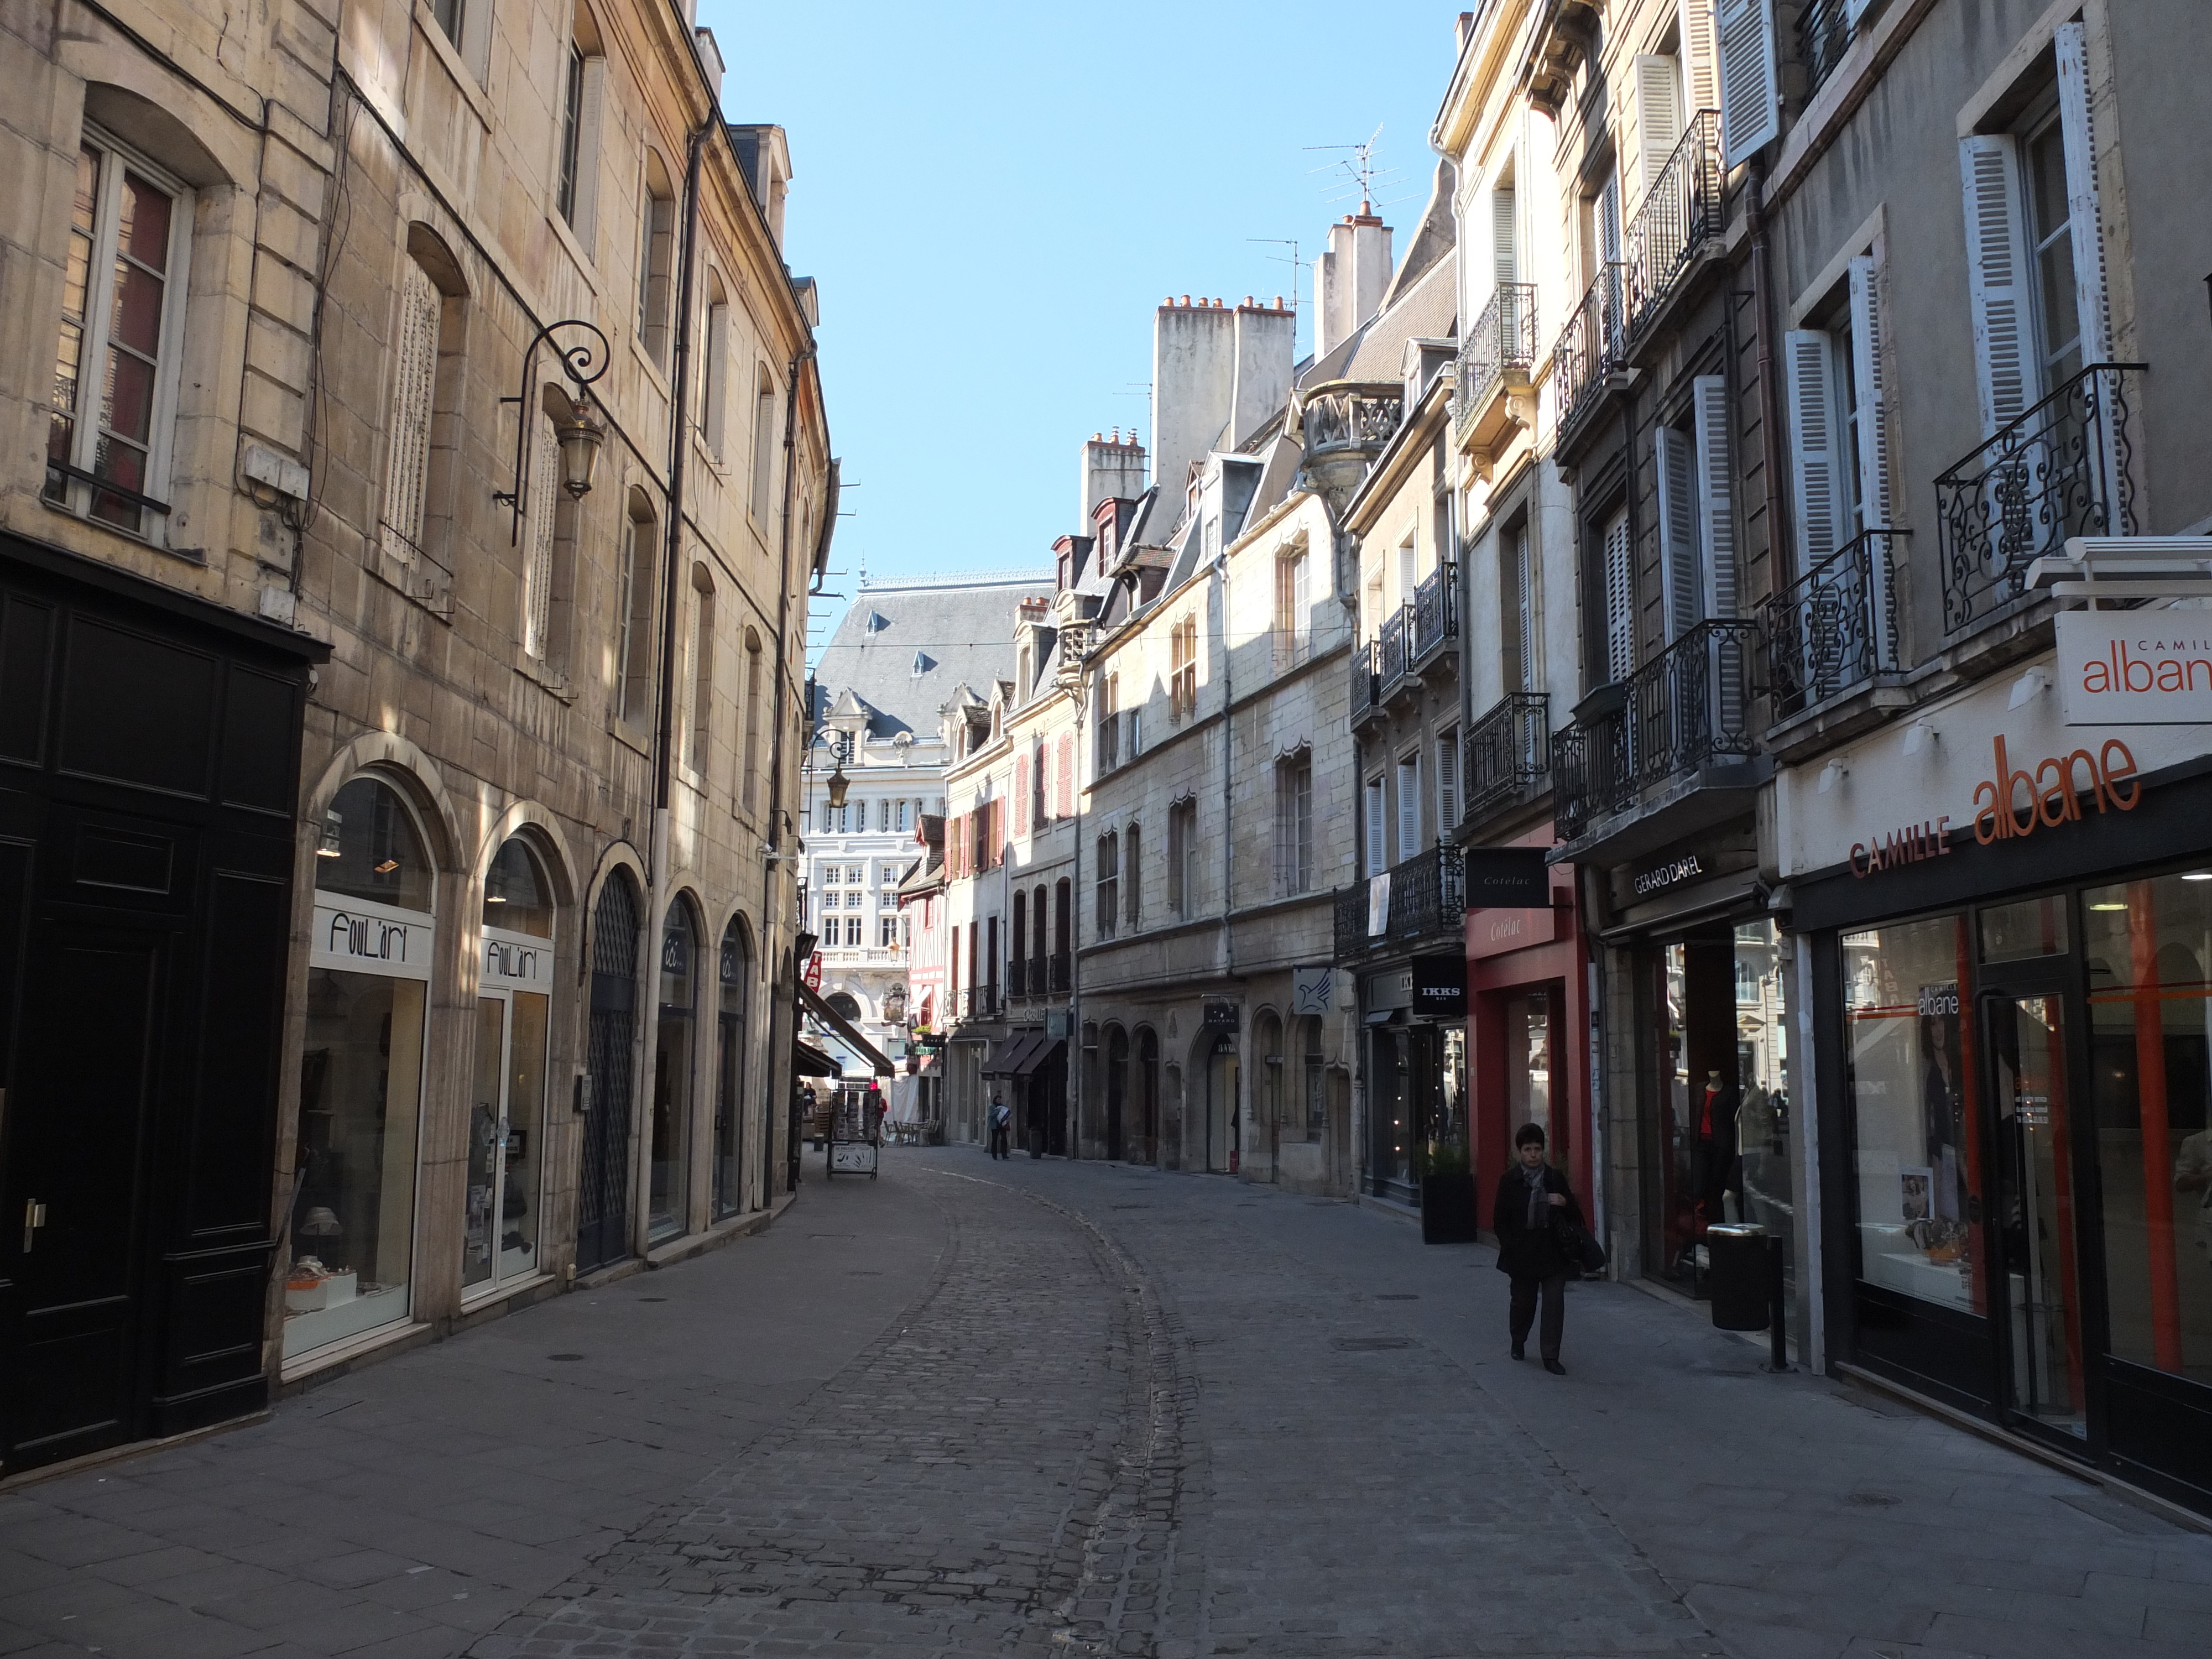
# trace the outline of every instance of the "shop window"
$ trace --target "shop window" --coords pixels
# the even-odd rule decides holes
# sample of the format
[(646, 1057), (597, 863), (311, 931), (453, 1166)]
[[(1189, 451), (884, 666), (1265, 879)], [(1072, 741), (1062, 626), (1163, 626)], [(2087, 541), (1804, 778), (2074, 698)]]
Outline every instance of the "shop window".
[(2063, 895), (2053, 895), (1982, 909), (1978, 918), (1982, 960), (1991, 963), (2065, 954), (2069, 949), (2068, 899)]
[(553, 896), (542, 863), (526, 841), (514, 837), (501, 846), (487, 873), (482, 918), (483, 953), (478, 989), (475, 1064), (465, 1188), (462, 1276), (465, 1292), (503, 1285), (538, 1273), (552, 965)]
[(286, 1359), (409, 1317), (425, 1018), (434, 942), (433, 874), (422, 836), (395, 789), (366, 775), (344, 785), (326, 813), (319, 846), (301, 1066), (301, 1106), (289, 1212), (283, 1352)]
[(1934, 1304), (1978, 1313), (1984, 1304), (1979, 1226), (1983, 1160), (1966, 1016), (1972, 1005), (1966, 925), (1955, 915), (1888, 926), (1843, 937), (1846, 1077), (1852, 1105), (1859, 1276), (1870, 1284)]
[(1322, 1021), (1317, 1017), (1309, 1016), (1301, 1022), (1303, 1034), (1301, 1048), (1301, 1080), (1305, 1139), (1316, 1141), (1325, 1139), (1327, 1124), (1326, 1085)]
[(2204, 1383), (2212, 1382), (2212, 869), (2088, 890), (2083, 897), (2092, 1036), (2092, 1097), (2098, 1142), (2110, 1351), (2120, 1359)]
[(1533, 1123), (1546, 1131), (1547, 1156), (1554, 1164), (1565, 1164), (1569, 1124), (1564, 1113), (1555, 1124), (1552, 1103), (1551, 1043), (1552, 1040), (1551, 996), (1541, 989), (1510, 998), (1504, 1004), (1506, 1097), (1509, 1127), (1516, 1132), (1523, 1124)]
[[(680, 898), (671, 905), (661, 936), (658, 979), (659, 1006), (654, 1054), (653, 1099), (650, 1135), (649, 1226), (653, 1238), (671, 1237), (686, 1230), (688, 1213), (689, 1135), (692, 1076), (693, 1027), (696, 1012), (696, 962), (698, 934), (689, 904)], [(852, 944), (858, 945), (859, 917), (854, 917)]]
[(194, 199), (190, 192), (88, 129), (79, 152), (49, 418), (45, 498), (52, 505), (132, 534), (159, 538), (167, 507), (169, 447), (173, 420)]

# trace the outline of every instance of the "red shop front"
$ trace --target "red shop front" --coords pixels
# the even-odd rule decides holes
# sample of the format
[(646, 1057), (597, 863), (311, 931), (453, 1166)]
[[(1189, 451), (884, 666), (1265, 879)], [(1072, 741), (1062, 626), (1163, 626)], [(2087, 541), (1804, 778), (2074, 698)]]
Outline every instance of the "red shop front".
[[(1483, 1222), (1487, 1225), (1490, 1195), (1512, 1158), (1512, 1136), (1522, 1123), (1534, 1121), (1545, 1128), (1550, 1161), (1565, 1170), (1588, 1210), (1593, 1195), (1590, 1103), (1590, 963), (1577, 913), (1573, 866), (1544, 868), (1538, 892), (1548, 892), (1548, 906), (1472, 908), (1464, 918), (1469, 994), (1468, 1031), (1473, 1153)], [(1547, 849), (1553, 840), (1548, 825), (1522, 839), (1519, 848)], [(1470, 878), (1470, 904), (1480, 889)], [(1469, 849), (1470, 866), (1484, 849)]]

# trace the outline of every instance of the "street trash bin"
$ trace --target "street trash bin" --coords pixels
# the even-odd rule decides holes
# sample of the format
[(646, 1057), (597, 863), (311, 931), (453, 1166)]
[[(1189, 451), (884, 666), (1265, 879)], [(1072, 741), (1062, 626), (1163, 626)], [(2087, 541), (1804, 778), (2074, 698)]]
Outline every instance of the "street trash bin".
[(1759, 1224), (1727, 1223), (1711, 1225), (1706, 1233), (1710, 1265), (1708, 1280), (1712, 1323), (1716, 1328), (1737, 1331), (1763, 1330), (1768, 1328), (1771, 1271), (1766, 1230)]

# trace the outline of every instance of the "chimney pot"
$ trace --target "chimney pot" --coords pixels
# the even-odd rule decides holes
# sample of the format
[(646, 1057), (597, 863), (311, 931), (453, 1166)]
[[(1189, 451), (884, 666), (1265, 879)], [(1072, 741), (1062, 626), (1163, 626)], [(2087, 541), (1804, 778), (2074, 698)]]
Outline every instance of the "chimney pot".
[(1248, 294), (1243, 300), (1243, 305), (1248, 307), (1252, 307), (1255, 303), (1254, 296)]
[(1182, 296), (1180, 303), (1182, 307), (1188, 307), (1190, 304), (1190, 296), (1187, 294)]

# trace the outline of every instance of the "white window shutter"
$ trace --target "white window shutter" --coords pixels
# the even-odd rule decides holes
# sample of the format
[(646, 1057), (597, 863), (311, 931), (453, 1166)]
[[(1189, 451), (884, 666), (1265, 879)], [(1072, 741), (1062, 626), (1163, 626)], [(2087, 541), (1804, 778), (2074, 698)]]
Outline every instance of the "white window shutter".
[(390, 449), (386, 485), (381, 516), (386, 553), (402, 563), (412, 563), (419, 547), (424, 522), (431, 422), (441, 307), (440, 294), (422, 266), (410, 258), (404, 262), (394, 356), (394, 381), (389, 431)]
[(1717, 21), (1723, 156), (1726, 166), (1737, 166), (1779, 135), (1776, 33), (1771, 0), (1717, 0)]
[(1494, 189), (1492, 193), (1494, 274), (1496, 283), (1503, 285), (1518, 282), (1517, 240), (1516, 217), (1516, 189), (1509, 184)]
[[(550, 419), (541, 415), (535, 420), (532, 433), (529, 507), (531, 525), (524, 584), (524, 643), (526, 654), (541, 660), (547, 656), (550, 644), (552, 580), (556, 522), (561, 484), (559, 446)], [(522, 418), (531, 418), (527, 404), (520, 412)]]
[(1668, 639), (1679, 639), (1698, 623), (1702, 597), (1701, 556), (1693, 445), (1691, 436), (1675, 428), (1657, 428), (1656, 451), (1662, 574)]
[(1715, 9), (1711, 0), (1679, 0), (1678, 27), (1686, 86), (1692, 113), (1718, 107), (1714, 77), (1717, 56), (1715, 46)]
[(1849, 272), (1855, 384), (1857, 407), (1853, 412), (1858, 432), (1859, 496), (1865, 528), (1888, 527), (1893, 521), (1888, 403), (1876, 268), (1872, 256), (1860, 256), (1850, 260)]
[(2054, 34), (2081, 356), (2085, 367), (2111, 361), (2112, 351), (2106, 264), (2097, 178), (2095, 142), (2090, 99), (2084, 25), (2077, 21), (2059, 25)]
[(2008, 135), (1975, 135), (1960, 141), (1966, 229), (1967, 264), (1984, 438), (1990, 436), (2027, 410), (2036, 400), (2037, 374), (2029, 355), (2028, 274), (2019, 185), (2020, 165), (2015, 141)]
[(1608, 172), (1601, 190), (1595, 206), (1601, 258), (1606, 264), (1617, 264), (1623, 259), (1623, 214), (1621, 185), (1619, 173), (1617, 169)]
[(1635, 668), (1635, 628), (1632, 553), (1627, 514), (1624, 512), (1616, 514), (1605, 527), (1601, 550), (1607, 620), (1607, 659), (1608, 681), (1625, 681)]
[(1731, 619), (1738, 615), (1738, 580), (1734, 519), (1730, 408), (1725, 376), (1698, 376), (1692, 383), (1695, 457), (1705, 616), (1717, 619)]
[(1379, 777), (1369, 781), (1365, 786), (1365, 872), (1370, 876), (1379, 874), (1388, 866), (1384, 793), (1383, 781)]
[(1440, 736), (1437, 746), (1437, 807), (1439, 830), (1447, 832), (1457, 826), (1460, 816), (1459, 799), (1457, 733), (1455, 730)]
[(1398, 862), (1408, 862), (1422, 851), (1419, 823), (1420, 789), (1418, 757), (1400, 762), (1398, 768)]
[(1535, 574), (1528, 532), (1525, 526), (1517, 532), (1515, 547), (1516, 603), (1521, 690), (1533, 690), (1538, 683), (1539, 671), (1536, 658), (1536, 596), (1534, 591)]
[(1645, 54), (1636, 57), (1633, 68), (1637, 106), (1638, 137), (1641, 157), (1640, 192), (1649, 191), (1656, 184), (1680, 138), (1684, 123), (1680, 109), (1677, 62), (1672, 56)]
[(1844, 541), (1839, 471), (1843, 449), (1834, 420), (1832, 340), (1824, 331), (1802, 330), (1787, 332), (1784, 337), (1790, 425), (1796, 498), (1797, 573), (1802, 577), (1832, 556)]

